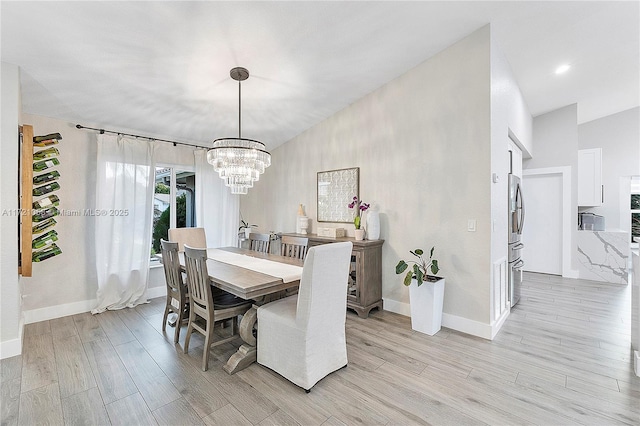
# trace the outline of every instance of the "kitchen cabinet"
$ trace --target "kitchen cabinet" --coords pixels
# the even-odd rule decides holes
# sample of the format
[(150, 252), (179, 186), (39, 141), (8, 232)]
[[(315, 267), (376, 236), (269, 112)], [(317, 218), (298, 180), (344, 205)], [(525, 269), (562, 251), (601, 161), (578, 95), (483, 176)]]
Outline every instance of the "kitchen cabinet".
[(360, 317), (367, 318), (370, 310), (377, 307), (381, 311), (383, 307), (382, 292), (382, 246), (385, 240), (367, 240), (357, 241), (351, 237), (340, 237), (336, 238), (326, 237), (320, 237), (314, 234), (281, 234), (308, 238), (310, 247), (322, 244), (349, 241), (353, 244), (351, 260), (351, 267), (347, 287), (347, 308), (354, 310)]
[(509, 137), (508, 142), (508, 149), (510, 157), (510, 173), (521, 178), (523, 174), (522, 172), (523, 168), (523, 155), (521, 150)]
[(578, 150), (578, 206), (593, 207), (602, 205), (604, 201), (604, 187), (602, 183), (602, 148), (595, 148), (593, 149)]

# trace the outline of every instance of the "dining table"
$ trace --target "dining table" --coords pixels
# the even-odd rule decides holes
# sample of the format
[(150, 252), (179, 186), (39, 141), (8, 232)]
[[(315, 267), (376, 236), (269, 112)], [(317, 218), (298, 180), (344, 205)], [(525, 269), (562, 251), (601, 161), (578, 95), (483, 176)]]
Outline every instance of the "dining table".
[[(222, 368), (231, 375), (247, 367), (257, 360), (257, 307), (261, 305), (295, 293), (299, 287), (304, 261), (299, 259), (273, 254), (259, 252), (243, 248), (233, 247), (207, 248), (207, 268), (211, 285), (217, 287), (243, 299), (253, 301), (253, 305), (243, 316), (239, 326), (239, 333), (243, 343)], [(180, 263), (183, 270), (185, 265), (183, 253), (179, 253)]]

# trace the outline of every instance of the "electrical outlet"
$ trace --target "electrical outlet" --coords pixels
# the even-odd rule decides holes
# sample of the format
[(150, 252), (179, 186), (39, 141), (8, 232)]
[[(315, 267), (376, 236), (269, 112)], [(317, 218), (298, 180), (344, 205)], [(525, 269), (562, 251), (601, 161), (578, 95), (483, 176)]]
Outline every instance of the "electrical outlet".
[(475, 232), (476, 230), (476, 220), (474, 219), (469, 219), (467, 228), (468, 232)]

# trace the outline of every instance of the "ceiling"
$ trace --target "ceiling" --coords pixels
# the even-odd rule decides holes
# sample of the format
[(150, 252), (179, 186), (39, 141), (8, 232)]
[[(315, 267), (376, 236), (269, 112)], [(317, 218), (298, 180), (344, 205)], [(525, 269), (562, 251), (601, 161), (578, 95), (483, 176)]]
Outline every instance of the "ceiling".
[[(208, 145), (214, 138), (238, 135), (238, 86), (229, 76), (229, 69), (243, 65), (252, 75), (242, 85), (242, 136), (262, 140), (269, 150), (287, 141), (490, 22), (495, 39), (508, 60), (533, 116), (577, 102), (579, 124), (639, 105), (640, 10), (638, 1), (496, 2), (434, 2), (166, 2), (15, 2), (1, 1), (1, 60), (21, 67), (23, 111), (86, 125)], [(554, 70), (564, 62), (573, 65), (567, 73), (555, 76)]]

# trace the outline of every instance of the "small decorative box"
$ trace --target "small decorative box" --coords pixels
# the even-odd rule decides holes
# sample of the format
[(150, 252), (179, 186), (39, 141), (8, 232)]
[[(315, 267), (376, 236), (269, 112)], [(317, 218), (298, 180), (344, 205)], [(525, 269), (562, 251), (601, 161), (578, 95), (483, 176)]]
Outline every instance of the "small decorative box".
[(345, 232), (344, 228), (319, 227), (318, 229), (317, 227), (317, 235), (323, 237), (327, 237), (334, 238), (343, 237), (345, 236)]

